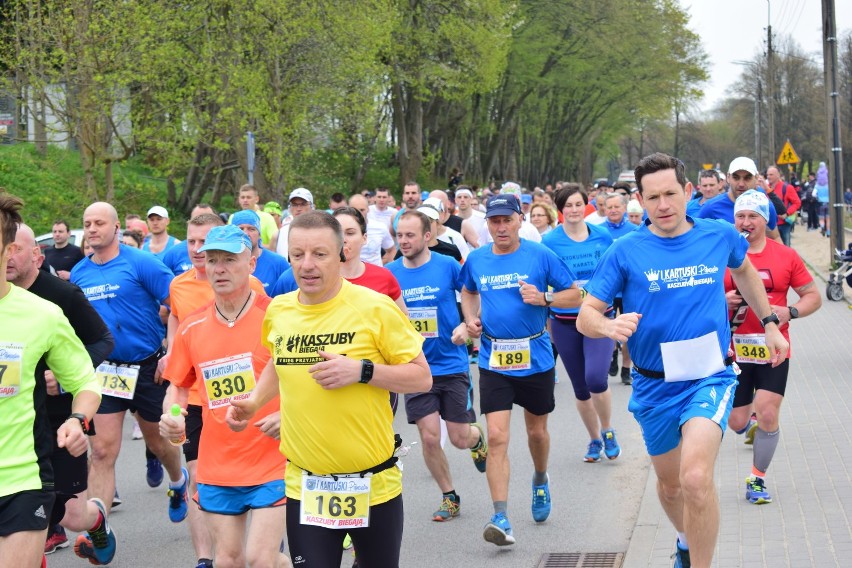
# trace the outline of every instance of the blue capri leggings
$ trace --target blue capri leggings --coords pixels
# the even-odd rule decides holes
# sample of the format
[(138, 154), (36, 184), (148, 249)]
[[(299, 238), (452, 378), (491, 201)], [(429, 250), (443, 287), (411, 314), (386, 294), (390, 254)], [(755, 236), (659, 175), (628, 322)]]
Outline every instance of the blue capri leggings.
[(609, 338), (602, 338), (594, 339), (586, 337), (578, 331), (574, 320), (551, 319), (551, 329), (554, 343), (571, 381), (576, 399), (582, 401), (589, 400), (592, 393), (598, 394), (605, 392), (608, 388), (608, 371), (614, 348), (614, 341)]

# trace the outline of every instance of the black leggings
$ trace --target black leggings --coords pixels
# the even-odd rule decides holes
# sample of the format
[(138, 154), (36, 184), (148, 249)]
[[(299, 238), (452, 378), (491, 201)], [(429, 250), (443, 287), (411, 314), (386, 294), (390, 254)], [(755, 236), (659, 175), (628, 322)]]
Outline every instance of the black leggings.
[(340, 566), (343, 550), (342, 546), (346, 533), (350, 534), (356, 552), (359, 568), (398, 568), (404, 519), (402, 494), (387, 502), (370, 508), (369, 527), (346, 530), (299, 524), (301, 501), (288, 498), (286, 509), (287, 533), (291, 559), (297, 568), (325, 568), (331, 566)]

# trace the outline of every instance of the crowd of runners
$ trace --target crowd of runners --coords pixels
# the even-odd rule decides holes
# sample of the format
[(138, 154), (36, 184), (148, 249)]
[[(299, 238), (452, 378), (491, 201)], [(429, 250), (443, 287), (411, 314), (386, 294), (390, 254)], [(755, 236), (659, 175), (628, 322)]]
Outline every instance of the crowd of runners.
[[(197, 567), (335, 567), (350, 546), (360, 568), (398, 566), (403, 528), (401, 442), (392, 425), (398, 407), (419, 432), (424, 461), (437, 486), (435, 510), (408, 513), (445, 523), (462, 511), (442, 439), (469, 455), (492, 495), (493, 515), (484, 521), (483, 538), (499, 547), (516, 543), (511, 514), (509, 438), (512, 410), (521, 407), (532, 465), (528, 501), (534, 522), (546, 522), (551, 512), (548, 417), (555, 407), (556, 364), (564, 365), (588, 439), (563, 449), (589, 464), (616, 459), (623, 453), (612, 420), (610, 376), (633, 389), (629, 408), (638, 422), (657, 477), (660, 500), (676, 531), (675, 567), (709, 567), (720, 525), (713, 477), (715, 460), (725, 429), (732, 429), (755, 448), (744, 497), (756, 505), (773, 501), (765, 477), (780, 438), (779, 416), (789, 368), (789, 321), (817, 311), (821, 298), (797, 253), (786, 246), (800, 204), (783, 199), (784, 182), (772, 166), (765, 180), (750, 157), (734, 158), (726, 172), (701, 171), (695, 189), (678, 158), (656, 153), (639, 161), (634, 183), (583, 185), (567, 181), (529, 189), (513, 182), (481, 188), (460, 184), (427, 193), (414, 181), (401, 188), (399, 208), (388, 187), (346, 196), (334, 193), (324, 211), (306, 187), (290, 191), (287, 204), (259, 203), (258, 191), (248, 184), (236, 190), (240, 210), (228, 215), (200, 203), (190, 213), (184, 242), (169, 234), (170, 211), (154, 204), (143, 218), (100, 201), (53, 225), (53, 245), (43, 251), (28, 224), (25, 203), (0, 191), (0, 416), (0, 557), (4, 566), (44, 566), (45, 556), (73, 544), (74, 554), (97, 566), (111, 563), (122, 540), (109, 525), (110, 510), (122, 503), (116, 469), (128, 410), (145, 445), (148, 485), (168, 485), (162, 508), (172, 523), (188, 522)], [(82, 247), (70, 243), (71, 227), (83, 225)], [(478, 374), (478, 402), (474, 395), (473, 366)], [(64, 529), (80, 533), (72, 544)], [(788, 305), (789, 288), (798, 298)]]

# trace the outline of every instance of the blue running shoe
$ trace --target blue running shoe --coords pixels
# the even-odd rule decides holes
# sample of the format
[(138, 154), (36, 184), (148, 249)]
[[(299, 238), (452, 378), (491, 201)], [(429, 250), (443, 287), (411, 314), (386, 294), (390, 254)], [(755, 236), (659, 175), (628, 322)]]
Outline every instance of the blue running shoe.
[(147, 471), (146, 476), (146, 480), (149, 486), (153, 488), (159, 487), (162, 483), (164, 478), (164, 471), (161, 462), (155, 458), (149, 458), (146, 465)]
[(584, 461), (588, 463), (595, 463), (601, 461), (601, 454), (603, 450), (603, 441), (599, 439), (595, 439), (590, 442), (588, 447), (588, 451), (584, 457)]
[(601, 432), (604, 445), (604, 453), (609, 460), (613, 460), (619, 457), (621, 449), (616, 439), (614, 429), (609, 429)]
[(96, 498), (90, 499), (97, 507), (103, 516), (103, 521), (99, 528), (92, 530), (87, 533), (78, 536), (74, 546), (75, 554), (79, 557), (87, 560), (94, 565), (107, 565), (113, 560), (116, 550), (116, 538), (107, 520), (107, 516), (105, 506), (102, 501)]
[(542, 485), (532, 485), (532, 506), (531, 504), (532, 515), (535, 522), (544, 522), (548, 517), (551, 511), (551, 498), (549, 488), (549, 475), (547, 482)]
[(672, 568), (691, 568), (691, 562), (690, 557), (689, 550), (683, 550), (676, 541), (676, 552), (672, 555), (673, 563)]
[(772, 498), (766, 489), (764, 479), (756, 477), (748, 477), (746, 480), (746, 499), (753, 504), (763, 504), (772, 503)]
[(491, 519), (485, 526), (483, 536), (485, 540), (499, 546), (505, 546), (514, 544), (515, 540), (512, 534), (512, 529), (508, 519), (505, 514), (501, 512), (493, 515)]
[(184, 479), (184, 483), (181, 487), (174, 489), (169, 489), (168, 493), (169, 499), (169, 507), (168, 511), (171, 522), (176, 523), (182, 522), (186, 517), (188, 513), (187, 487), (188, 485), (188, 472), (186, 468), (181, 468)]

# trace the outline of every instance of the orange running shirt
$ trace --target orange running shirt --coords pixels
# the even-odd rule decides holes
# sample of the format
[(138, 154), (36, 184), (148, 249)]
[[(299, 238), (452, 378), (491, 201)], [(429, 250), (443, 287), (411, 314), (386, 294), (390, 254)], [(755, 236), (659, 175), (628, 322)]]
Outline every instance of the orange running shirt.
[[(188, 315), (213, 302), (214, 296), (212, 288), (206, 279), (198, 279), (196, 267), (192, 268), (173, 279), (170, 285), (170, 303), (171, 313), (177, 318), (179, 323)], [(190, 389), (188, 403), (190, 405), (198, 406), (202, 404), (197, 385), (193, 384)], [(250, 288), (260, 296), (267, 296), (261, 282), (257, 278), (250, 276)]]
[[(217, 320), (213, 305), (186, 316), (175, 336), (165, 375), (176, 386), (186, 388), (198, 382), (204, 423), (199, 446), (197, 482), (220, 486), (253, 486), (284, 478), (286, 460), (279, 450), (279, 442), (261, 433), (257, 427), (250, 425), (242, 432), (233, 432), (225, 421), (228, 408), (227, 396), (248, 396), (252, 383), (257, 381), (270, 357), (270, 352), (261, 342), (261, 328), (271, 298), (258, 295), (245, 315), (230, 329), (226, 323)], [(257, 411), (256, 419), (280, 412), (280, 402), (277, 396)], [(211, 399), (218, 408), (210, 408)]]

